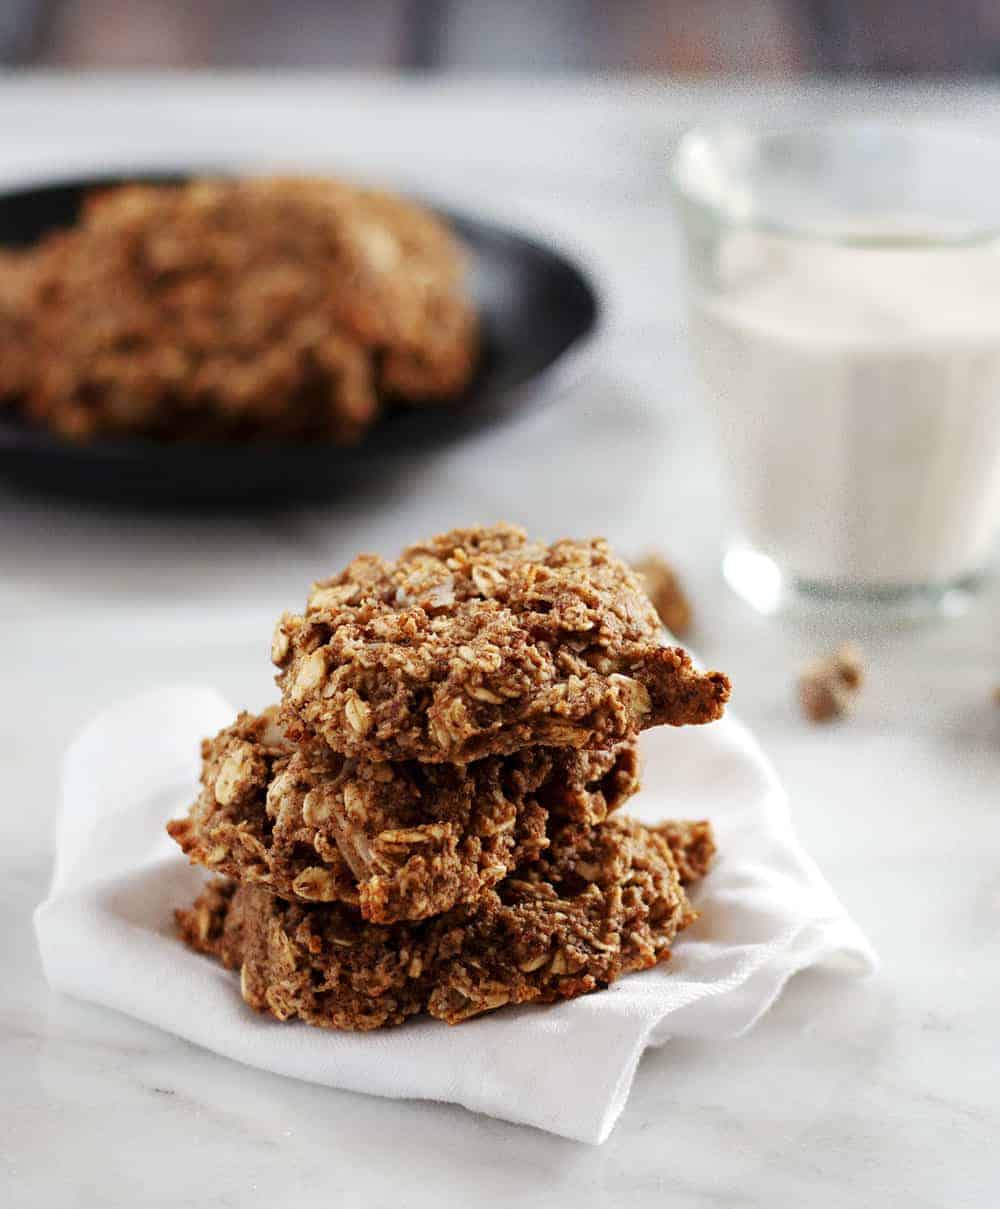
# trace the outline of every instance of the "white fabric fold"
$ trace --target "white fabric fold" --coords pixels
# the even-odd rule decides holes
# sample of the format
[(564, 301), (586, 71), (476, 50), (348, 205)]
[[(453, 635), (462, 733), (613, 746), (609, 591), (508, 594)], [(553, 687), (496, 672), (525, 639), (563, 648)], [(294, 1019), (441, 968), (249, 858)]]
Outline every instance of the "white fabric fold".
[(677, 940), (672, 959), (659, 968), (623, 978), (609, 990), (560, 1005), (509, 1009), (451, 1028), (425, 1018), (369, 1035), (338, 1033), (259, 1017), (243, 1004), (234, 975), (184, 948), (175, 938), (172, 911), (192, 901), (205, 876), (189, 867), (164, 832), (164, 822), (183, 813), (196, 792), (199, 739), (229, 723), (235, 712), (217, 693), (201, 686), (169, 686), (113, 706), (94, 719), (66, 753), (52, 890), (36, 912), (35, 925), (46, 977), (56, 990), (127, 1013), (227, 1057), (286, 1076), (377, 1095), (445, 1101), (589, 1143), (603, 1142), (625, 1105), (642, 1051), (674, 1037), (729, 1038), (749, 1029), (775, 1000), (791, 974), (822, 962), (846, 973), (869, 974), (876, 970), (877, 957), (795, 836), (785, 794), (751, 734), (732, 717), (705, 728), (662, 729), (643, 735), (644, 788), (628, 808), (641, 818), (710, 818), (721, 850), (712, 871), (693, 897), (702, 918)]

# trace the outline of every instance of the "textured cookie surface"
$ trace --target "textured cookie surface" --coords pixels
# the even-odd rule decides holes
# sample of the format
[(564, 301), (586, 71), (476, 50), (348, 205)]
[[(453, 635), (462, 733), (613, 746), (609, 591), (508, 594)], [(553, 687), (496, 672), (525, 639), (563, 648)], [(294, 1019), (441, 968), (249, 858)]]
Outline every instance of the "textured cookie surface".
[[(240, 971), (241, 992), (249, 1006), (283, 1020), (298, 1018), (320, 1027), (365, 1030), (397, 1024), (422, 1011), (451, 1024), (511, 1004), (563, 1000), (606, 987), (622, 974), (647, 968), (667, 959), (676, 933), (694, 918), (682, 886), (672, 845), (683, 851), (687, 825), (662, 833), (616, 814), (594, 829), (569, 823), (545, 853), (477, 901), (418, 924), (375, 925), (362, 921), (357, 912), (341, 904), (311, 905), (285, 902), (261, 887), (220, 880), (210, 884), (191, 908), (176, 913), (181, 936), (191, 946)], [(690, 874), (705, 872), (698, 856), (682, 859)]]
[(254, 180), (203, 180), (183, 185), (133, 185), (106, 190), (91, 199), (76, 226), (47, 237), (3, 266), (17, 276), (17, 289), (0, 290), (0, 396), (33, 420), (77, 440), (101, 433), (139, 434), (163, 439), (251, 440), (257, 438), (355, 440), (372, 421), (384, 399), (417, 402), (455, 396), (471, 378), (476, 354), (476, 320), (463, 283), (463, 259), (456, 242), (438, 218), (401, 199), (330, 180), (266, 178)]
[(637, 790), (637, 744), (628, 740), (612, 750), (583, 751), (537, 747), (505, 757), (487, 757), (466, 765), (371, 762), (341, 757), (319, 742), (290, 745), (271, 710), (259, 716), (244, 714), (203, 747), (202, 791), (187, 817), (169, 823), (168, 830), (192, 861), (245, 883), (256, 883), (285, 898), (358, 904), (366, 918), (383, 923), (421, 919), (473, 899), (545, 849), (554, 820), (596, 824)]
[(410, 548), (395, 563), (362, 554), (337, 576), (315, 584), (303, 615), (285, 614), (275, 631), (272, 654), (292, 735), (315, 733), (336, 751), (373, 760), (465, 761), (533, 746), (608, 747), (648, 726), (710, 722), (722, 715), (730, 684), (722, 673), (696, 671), (685, 651), (664, 645), (660, 622), (636, 575), (601, 540), (536, 543), (514, 526), (499, 526), (452, 531)]

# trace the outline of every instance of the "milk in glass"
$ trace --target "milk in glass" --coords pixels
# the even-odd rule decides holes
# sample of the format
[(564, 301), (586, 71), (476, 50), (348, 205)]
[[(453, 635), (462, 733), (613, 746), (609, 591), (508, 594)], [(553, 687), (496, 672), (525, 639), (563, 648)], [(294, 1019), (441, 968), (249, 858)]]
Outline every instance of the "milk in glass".
[(690, 323), (695, 364), (717, 422), (730, 494), (745, 541), (801, 580), (821, 585), (885, 589), (949, 582), (979, 571), (988, 563), (1000, 516), (1000, 251), (996, 247), (941, 245), (933, 230), (923, 237), (919, 219), (889, 218), (836, 241), (804, 240), (752, 230), (728, 232), (715, 247), (710, 289), (695, 284)]

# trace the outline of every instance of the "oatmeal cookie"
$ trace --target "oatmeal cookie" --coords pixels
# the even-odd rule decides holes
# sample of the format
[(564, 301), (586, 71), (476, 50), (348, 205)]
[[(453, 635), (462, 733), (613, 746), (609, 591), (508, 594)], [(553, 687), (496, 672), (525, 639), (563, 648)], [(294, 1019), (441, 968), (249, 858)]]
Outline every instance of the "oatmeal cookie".
[(342, 757), (318, 741), (293, 748), (281, 731), (273, 709), (257, 717), (245, 713), (203, 747), (202, 791), (187, 817), (169, 823), (167, 830), (193, 862), (246, 883), (259, 883), (283, 898), (357, 904), (366, 918), (381, 923), (422, 919), (478, 897), (523, 863), (537, 857), (547, 844), (550, 817), (592, 827), (637, 790), (638, 754), (634, 740), (606, 752), (536, 747), (504, 758), (488, 757), (467, 765), (370, 762)]
[(470, 381), (476, 356), (476, 319), (464, 286), (462, 251), (444, 224), (427, 211), (404, 200), (332, 180), (270, 178), (113, 187), (91, 197), (75, 227), (46, 237), (28, 254), (31, 288), (17, 293), (14, 328), (0, 321), (0, 365), (27, 345), (31, 358), (16, 380), (0, 377), (1, 393), (30, 419), (73, 439), (98, 434), (136, 434), (161, 439), (252, 440), (256, 438), (357, 440), (386, 400), (416, 403), (454, 397)]
[(452, 1025), (506, 1005), (567, 999), (603, 988), (623, 974), (647, 968), (667, 959), (676, 933), (694, 918), (682, 887), (668, 836), (617, 814), (593, 830), (571, 824), (547, 852), (477, 900), (422, 923), (381, 926), (364, 922), (349, 906), (288, 903), (259, 886), (213, 881), (190, 909), (176, 912), (181, 936), (188, 945), (240, 970), (241, 995), (250, 1006), (282, 1020), (297, 1018), (322, 1027), (363, 1031), (398, 1024), (421, 1011)]
[(316, 734), (335, 750), (364, 759), (464, 762), (533, 745), (607, 747), (651, 725), (711, 722), (722, 714), (730, 684), (722, 673), (697, 671), (684, 650), (663, 645), (660, 621), (634, 573), (613, 555), (604, 541), (530, 542), (520, 528), (502, 525), (453, 531), (407, 549), (396, 563), (363, 554), (338, 575), (315, 584), (302, 615), (286, 614), (279, 623), (271, 646), (291, 735)]

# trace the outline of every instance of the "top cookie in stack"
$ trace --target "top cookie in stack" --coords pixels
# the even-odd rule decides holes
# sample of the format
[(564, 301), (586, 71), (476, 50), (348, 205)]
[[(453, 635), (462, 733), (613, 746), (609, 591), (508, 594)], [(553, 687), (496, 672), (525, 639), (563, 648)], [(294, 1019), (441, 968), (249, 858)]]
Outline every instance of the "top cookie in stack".
[[(281, 618), (272, 645), (283, 702), (258, 716), (244, 714), (203, 747), (202, 791), (188, 816), (167, 828), (191, 859), (231, 879), (178, 918), (187, 942), (243, 969), (247, 1001), (284, 1018), (294, 1015), (334, 1027), (377, 1027), (424, 1009), (451, 1021), (508, 1002), (576, 995), (667, 957), (672, 936), (692, 918), (681, 886), (705, 871), (713, 848), (707, 826), (653, 828), (607, 817), (638, 789), (637, 733), (648, 726), (710, 722), (721, 715), (730, 690), (725, 675), (695, 669), (685, 651), (665, 645), (663, 629), (637, 578), (600, 540), (544, 545), (510, 525), (453, 531), (408, 549), (395, 563), (361, 555), (337, 576), (314, 585), (304, 613)], [(560, 949), (539, 919), (568, 920)], [(304, 992), (316, 983), (310, 968), (331, 990), (315, 1001)]]
[(661, 623), (636, 575), (611, 553), (605, 541), (530, 542), (521, 529), (503, 525), (490, 528), (457, 530), (412, 547), (393, 563), (363, 554), (337, 576), (315, 584), (303, 614), (282, 617), (272, 647), (290, 735), (318, 735), (334, 752), (365, 759), (463, 763), (491, 755), (507, 755), (538, 745), (593, 749), (631, 738), (646, 727), (710, 722), (721, 715), (730, 687), (722, 673), (699, 673), (684, 650), (664, 645)]

